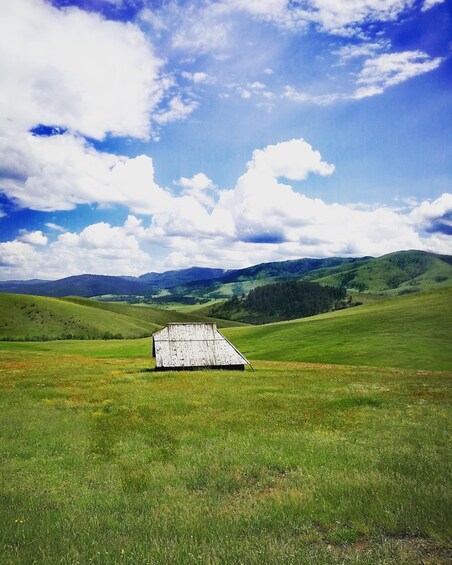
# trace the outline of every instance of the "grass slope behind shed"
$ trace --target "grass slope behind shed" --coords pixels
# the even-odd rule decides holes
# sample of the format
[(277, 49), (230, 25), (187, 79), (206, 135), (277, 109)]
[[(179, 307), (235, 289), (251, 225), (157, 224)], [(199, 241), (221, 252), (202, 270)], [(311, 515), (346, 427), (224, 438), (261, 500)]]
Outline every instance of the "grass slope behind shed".
[(136, 306), (112, 302), (103, 302), (77, 297), (67, 297), (62, 300), (74, 303), (105, 311), (109, 311), (128, 316), (134, 319), (151, 323), (160, 326), (164, 326), (169, 323), (216, 322), (218, 327), (234, 327), (244, 325), (239, 322), (213, 318), (207, 316), (202, 314), (181, 312), (174, 310), (160, 308), (148, 306)]
[(452, 356), (450, 352), (450, 337), (452, 333), (452, 288), (396, 297), (380, 302), (300, 320), (271, 324), (255, 327), (228, 329), (225, 334), (247, 358), (359, 365), (367, 365), (442, 370), (452, 370)]
[(158, 329), (170, 322), (216, 321), (219, 326), (237, 326), (237, 323), (211, 319), (206, 317), (147, 307), (137, 307), (119, 304), (97, 302), (93, 300), (78, 298), (65, 299), (0, 293), (0, 340), (37, 340), (60, 339), (138, 338), (150, 335)]
[(88, 305), (76, 304), (55, 298), (6, 294), (0, 293), (0, 339), (19, 339), (26, 340), (49, 339), (85, 339), (118, 336), (116, 337), (133, 338), (149, 335), (159, 327), (150, 321), (136, 319), (119, 313), (95, 310)]

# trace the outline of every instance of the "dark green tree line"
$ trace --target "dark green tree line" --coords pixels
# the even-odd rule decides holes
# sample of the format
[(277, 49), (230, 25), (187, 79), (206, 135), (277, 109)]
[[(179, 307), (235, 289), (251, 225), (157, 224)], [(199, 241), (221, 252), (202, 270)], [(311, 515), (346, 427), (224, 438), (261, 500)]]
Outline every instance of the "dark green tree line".
[(211, 315), (224, 318), (241, 319), (245, 321), (263, 322), (268, 321), (290, 319), (310, 316), (336, 309), (344, 308), (351, 305), (351, 299), (347, 298), (346, 289), (329, 286), (323, 286), (317, 283), (295, 280), (285, 281), (257, 287), (243, 297), (234, 296), (229, 300), (212, 308)]

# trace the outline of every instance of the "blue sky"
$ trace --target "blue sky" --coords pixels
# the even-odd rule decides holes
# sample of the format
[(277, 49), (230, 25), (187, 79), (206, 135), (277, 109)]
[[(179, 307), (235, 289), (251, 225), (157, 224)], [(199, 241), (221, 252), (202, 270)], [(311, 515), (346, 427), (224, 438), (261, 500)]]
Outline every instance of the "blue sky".
[(265, 261), (307, 257), (379, 255), (412, 247), (441, 253), (452, 253), (451, 5), (441, 0), (216, 0), (194, 1), (170, 0), (18, 0), (0, 6), (0, 66), (3, 79), (0, 97), (0, 279), (56, 278), (83, 273), (130, 275), (194, 266), (237, 268)]

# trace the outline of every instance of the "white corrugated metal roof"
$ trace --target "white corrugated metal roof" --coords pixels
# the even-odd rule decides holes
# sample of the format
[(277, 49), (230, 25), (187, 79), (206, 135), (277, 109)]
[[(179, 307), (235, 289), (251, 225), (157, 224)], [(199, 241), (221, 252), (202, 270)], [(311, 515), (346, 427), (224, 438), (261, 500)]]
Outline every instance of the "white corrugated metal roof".
[(188, 324), (174, 323), (153, 334), (156, 363), (156, 368), (189, 367), (228, 366), (250, 364), (226, 338), (218, 331), (215, 323), (192, 323)]

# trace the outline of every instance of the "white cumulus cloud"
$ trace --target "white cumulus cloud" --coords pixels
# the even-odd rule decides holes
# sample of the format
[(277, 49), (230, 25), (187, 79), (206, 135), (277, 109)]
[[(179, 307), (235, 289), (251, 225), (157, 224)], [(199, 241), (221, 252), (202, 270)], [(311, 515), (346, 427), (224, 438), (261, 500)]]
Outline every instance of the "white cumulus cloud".
[(0, 266), (3, 279), (14, 278), (35, 278), (35, 273), (34, 268), (39, 257), (38, 253), (32, 245), (17, 240), (0, 242)]
[(406, 10), (415, 6), (415, 0), (340, 0), (336, 1), (326, 0), (308, 0), (306, 4), (307, 7), (303, 15), (310, 21), (319, 25), (323, 30), (340, 35), (352, 35), (360, 33), (360, 26), (366, 23), (375, 22), (394, 21)]
[(98, 151), (85, 141), (82, 137), (67, 133), (62, 135), (46, 137), (34, 136), (28, 133), (21, 133), (14, 136), (6, 136), (0, 139), (0, 159), (3, 179), (0, 183), (0, 189), (10, 198), (17, 202), (20, 206), (42, 211), (71, 210), (80, 204), (122, 204), (138, 212), (151, 213), (167, 206), (171, 197), (154, 182), (154, 171), (152, 159), (143, 155), (131, 158)]
[(214, 202), (211, 192), (215, 187), (211, 179), (210, 179), (203, 173), (197, 173), (191, 178), (182, 177), (175, 183), (183, 189), (183, 194), (192, 196), (203, 205), (209, 207), (213, 206)]
[(321, 106), (326, 106), (335, 102), (342, 99), (346, 99), (348, 97), (346, 95), (337, 93), (333, 93), (317, 95), (312, 94), (298, 90), (289, 85), (286, 85), (282, 96), (293, 102), (302, 103), (310, 103)]
[(47, 244), (48, 240), (47, 236), (46, 236), (39, 230), (31, 232), (24, 230), (20, 230), (20, 235), (18, 241), (32, 245), (43, 246)]
[[(452, 195), (447, 193), (433, 201), (412, 204), (411, 210), (357, 206), (326, 202), (320, 198), (309, 197), (290, 185), (290, 181), (306, 181), (310, 174), (331, 175), (335, 166), (323, 160), (319, 152), (303, 139), (294, 139), (254, 150), (244, 174), (239, 177), (234, 188), (220, 191), (202, 171), (190, 177), (182, 177), (175, 183), (181, 190), (180, 196), (155, 184), (153, 163), (149, 157), (142, 156), (132, 159), (97, 154), (92, 148), (76, 145), (82, 158), (57, 200), (58, 205), (72, 206), (74, 199), (93, 203), (83, 191), (84, 184), (91, 182), (95, 189), (96, 201), (105, 204), (122, 203), (141, 218), (130, 214), (123, 226), (115, 226), (102, 222), (86, 226), (80, 233), (64, 232), (50, 245), (41, 231), (19, 233), (16, 240), (0, 244), (0, 263), (2, 267), (2, 278), (54, 278), (85, 272), (112, 274), (140, 274), (147, 271), (201, 265), (235, 268), (266, 261), (306, 257), (379, 255), (403, 249), (422, 249), (444, 253), (451, 252), (450, 235), (452, 231)], [(32, 196), (41, 209), (50, 209), (49, 201), (45, 204), (44, 193)], [(48, 164), (49, 177), (43, 176), (49, 182), (56, 169), (56, 161)], [(148, 254), (150, 249), (160, 249), (157, 259)], [(32, 199), (31, 193), (25, 191), (18, 196), (23, 199)], [(75, 138), (65, 141), (71, 143), (80, 141)]]
[[(387, 89), (414, 77), (434, 70), (441, 64), (444, 59), (440, 57), (432, 58), (423, 51), (406, 51), (397, 53), (386, 53), (368, 58), (364, 63), (356, 78), (354, 90), (347, 93), (332, 92), (327, 94), (313, 94), (295, 89), (291, 85), (286, 85), (282, 96), (294, 102), (305, 103), (310, 103), (322, 106), (331, 104), (338, 101), (351, 100), (357, 100), (381, 94)], [(373, 55), (377, 49), (388, 47), (382, 44), (358, 45), (343, 47), (335, 53), (341, 57), (341, 65), (351, 59), (365, 56), (369, 54)]]
[(61, 226), (52, 222), (48, 222), (44, 225), (48, 228), (55, 231), (61, 232), (65, 232), (66, 230)]
[(446, 1), (444, 0), (424, 0), (424, 3), (422, 7), (422, 11), (426, 11), (433, 7), (437, 5), (442, 4)]
[(55, 279), (84, 273), (114, 275), (126, 274), (131, 275), (138, 275), (149, 270), (151, 265), (150, 255), (141, 249), (138, 241), (128, 225), (113, 227), (107, 223), (102, 222), (88, 226), (79, 233), (66, 232), (61, 234), (56, 241), (46, 246), (37, 247), (35, 242), (24, 243), (21, 236), (16, 240), (0, 243), (0, 251), (1, 279), (23, 278), (27, 279), (32, 278)]
[(441, 63), (443, 59), (439, 57), (433, 58), (421, 51), (407, 51), (403, 52), (384, 54), (372, 59), (366, 60), (357, 80), (357, 84), (360, 85), (354, 94), (354, 98), (358, 99), (381, 93), (389, 87), (396, 85), (416, 76), (436, 69)]
[(367, 211), (357, 210), (345, 205), (329, 204), (318, 198), (311, 198), (296, 191), (289, 185), (278, 182), (275, 175), (279, 172), (277, 168), (253, 168), (252, 163), (249, 169), (239, 180), (234, 190), (223, 193), (213, 215), (222, 213), (229, 216), (235, 239), (251, 244), (267, 244), (285, 255), (289, 248), (294, 256), (363, 255), (367, 254), (380, 255), (397, 249), (422, 248), (422, 242), (418, 234), (407, 217), (403, 216), (388, 208), (379, 208)]
[[(296, 31), (305, 29), (308, 25), (313, 25), (328, 33), (343, 36), (360, 35), (362, 25), (375, 22), (395, 21), (402, 13), (416, 6), (416, 0), (305, 0), (301, 2), (292, 2), (288, 0), (225, 0), (226, 5), (234, 10), (240, 10), (248, 13), (255, 18), (269, 22), (279, 27)], [(426, 0), (424, 6), (429, 7), (440, 0)]]
[(410, 218), (417, 227), (431, 233), (441, 233), (445, 235), (452, 235), (452, 194), (448, 193), (444, 193), (438, 198), (433, 201), (424, 201), (411, 211)]
[(0, 113), (7, 122), (26, 130), (40, 123), (65, 127), (100, 140), (107, 134), (148, 138), (153, 113), (164, 96), (165, 85), (159, 77), (163, 61), (155, 55), (151, 45), (138, 27), (132, 24), (104, 20), (101, 16), (74, 8), (57, 9), (43, 0), (17, 0), (0, 3), (0, 73), (3, 78), (0, 93)]
[(341, 48), (333, 52), (333, 54), (339, 56), (340, 60), (340, 64), (344, 64), (349, 61), (356, 58), (373, 56), (378, 51), (385, 50), (390, 48), (390, 42), (381, 40), (376, 42), (369, 42), (353, 43), (342, 46)]
[(183, 100), (180, 95), (175, 95), (170, 101), (167, 108), (156, 115), (154, 119), (158, 124), (163, 125), (174, 121), (186, 119), (194, 110), (198, 108), (199, 104), (196, 100)]
[(292, 139), (292, 140), (271, 145), (262, 150), (258, 149), (253, 152), (252, 160), (248, 164), (248, 169), (273, 177), (284, 177), (291, 180), (303, 180), (312, 172), (323, 176), (330, 175), (334, 172), (334, 166), (323, 161), (319, 152), (313, 149), (311, 145), (302, 139)]
[(172, 45), (177, 49), (193, 51), (200, 54), (226, 51), (229, 46), (230, 35), (232, 26), (227, 16), (230, 12), (229, 8), (222, 2), (214, 3), (204, 2), (199, 4), (195, 3), (184, 4), (183, 9), (175, 3), (169, 3), (169, 8), (162, 13), (162, 17), (171, 22), (171, 26), (175, 31), (172, 35)]
[(215, 78), (204, 72), (198, 71), (194, 72), (182, 71), (181, 76), (187, 80), (191, 81), (196, 84), (213, 84), (217, 81)]

